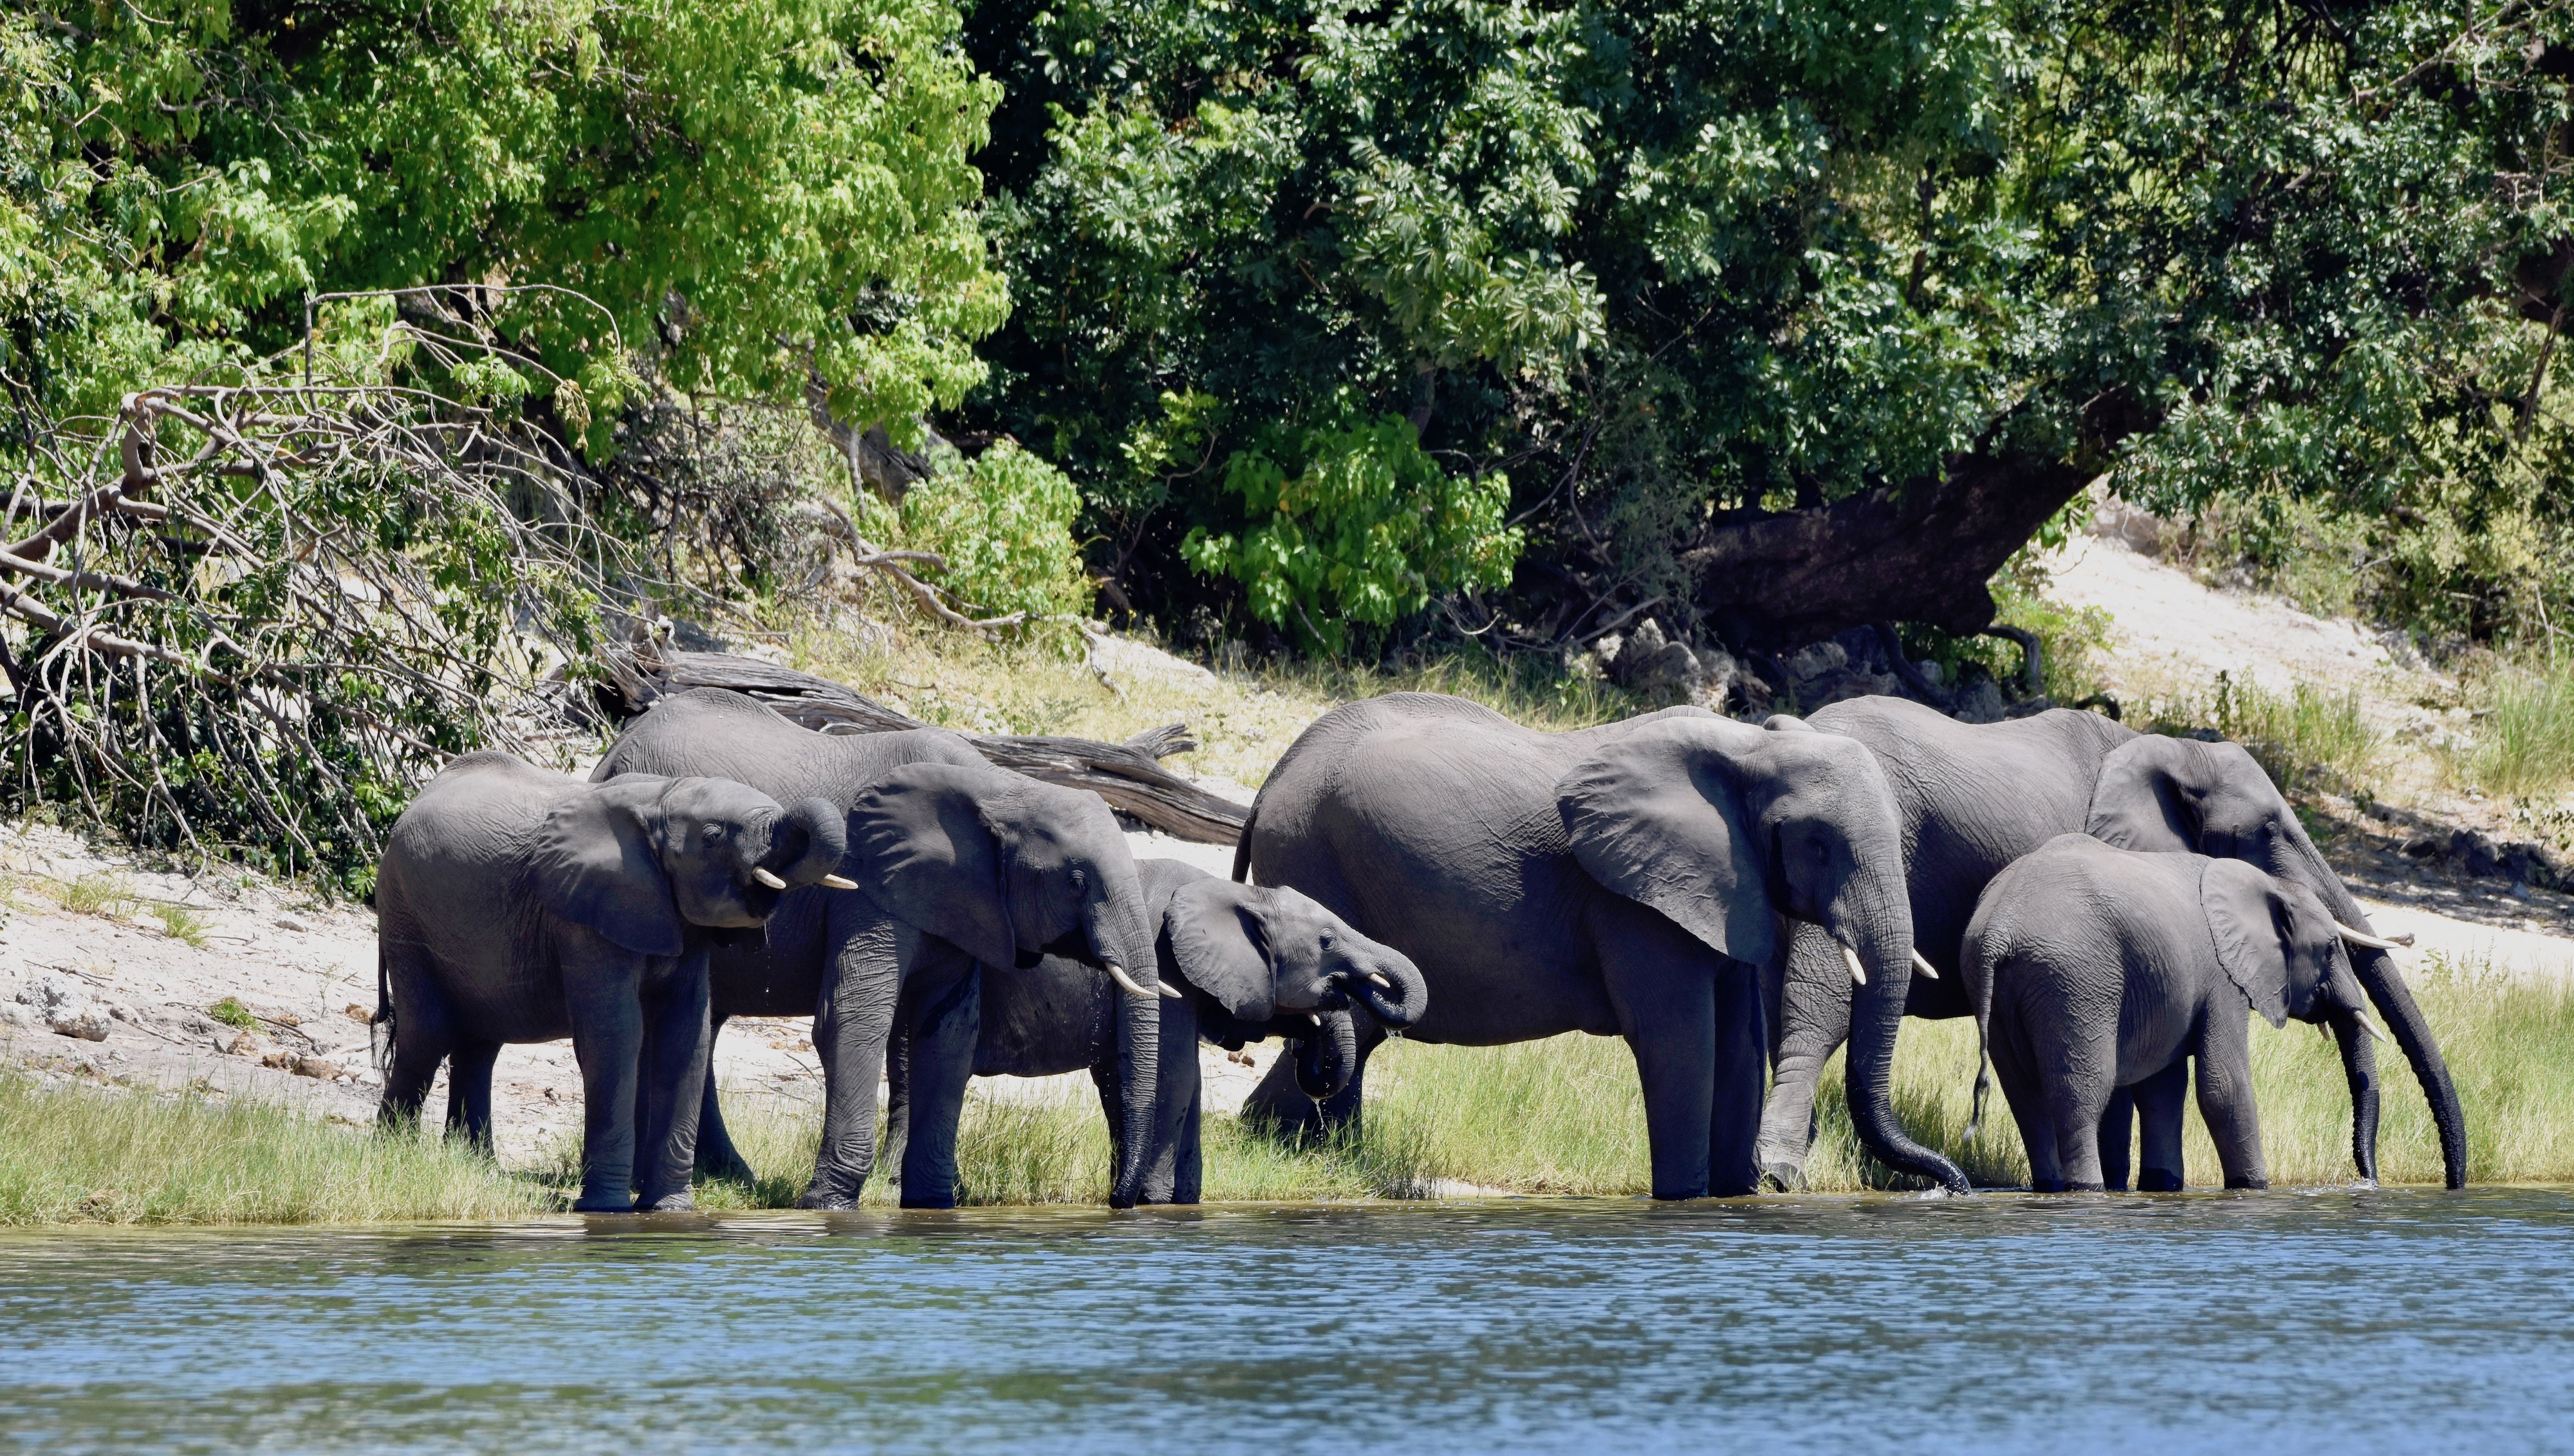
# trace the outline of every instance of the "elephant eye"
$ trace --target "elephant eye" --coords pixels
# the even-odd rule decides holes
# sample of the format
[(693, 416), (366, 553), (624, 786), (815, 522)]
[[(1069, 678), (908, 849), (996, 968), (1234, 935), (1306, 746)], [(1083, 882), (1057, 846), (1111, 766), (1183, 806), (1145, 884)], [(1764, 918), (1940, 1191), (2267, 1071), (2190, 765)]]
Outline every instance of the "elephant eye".
[(719, 843), (723, 838), (725, 833), (724, 827), (720, 823), (708, 822), (702, 828), (700, 832), (704, 841), (709, 844)]
[(1068, 878), (1071, 886), (1077, 893), (1086, 888), (1086, 873), (1081, 869), (1076, 867), (1070, 871)]

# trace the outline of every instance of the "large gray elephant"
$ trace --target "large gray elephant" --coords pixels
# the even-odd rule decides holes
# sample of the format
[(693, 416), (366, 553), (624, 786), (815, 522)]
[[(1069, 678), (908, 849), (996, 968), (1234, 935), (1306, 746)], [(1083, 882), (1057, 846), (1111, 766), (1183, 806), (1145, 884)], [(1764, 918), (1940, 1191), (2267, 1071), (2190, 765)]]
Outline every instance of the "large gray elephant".
[[(1003, 972), (1032, 968), (1049, 952), (1097, 964), (1127, 992), (1117, 1016), (1123, 1157), (1112, 1181), (1111, 1203), (1129, 1207), (1138, 1195), (1154, 1109), (1160, 1015), (1153, 925), (1125, 838), (1103, 799), (993, 767), (955, 734), (933, 729), (842, 736), (805, 730), (741, 695), (699, 689), (662, 700), (626, 728), (597, 770), (722, 773), (773, 794), (819, 797), (844, 810), (847, 851), (839, 871), (859, 884), (858, 894), (788, 893), (766, 925), (765, 944), (720, 947), (710, 961), (711, 1026), (732, 1015), (809, 1015), (826, 1082), (822, 1141), (803, 1207), (853, 1207), (875, 1162), (876, 1090), (898, 1004), (910, 1017), (910, 1125), (901, 1168), (902, 1204), (913, 1208), (953, 1206), (955, 1130), (978, 1039), (980, 962)], [(712, 1159), (738, 1161), (715, 1115), (699, 1117)]]
[(1984, 890), (1963, 938), (1961, 978), (1985, 1048), (2023, 1138), (2035, 1192), (2124, 1188), (2128, 1129), (2123, 1115), (2107, 1126), (2114, 1092), (2127, 1087), (2142, 1118), (2140, 1189), (2170, 1192), (2184, 1187), (2182, 1102), (2194, 1057), (2198, 1099), (2229, 1189), (2268, 1186), (2252, 1087), (2247, 1021), (2255, 1009), (2276, 1027), (2289, 1018), (2330, 1026), (2345, 1045), (2374, 1034), (2364, 996), (2331, 914), (2311, 891), (2234, 859), (2115, 848), (2085, 834), (2059, 836), (2005, 868)]
[(393, 827), (378, 869), (380, 1028), (389, 1045), (380, 1119), (395, 1126), (416, 1118), (441, 1062), (451, 1060), (449, 1127), (489, 1148), (492, 1067), (501, 1045), (572, 1037), (584, 1080), (583, 1211), (625, 1211), (639, 1186), (647, 1208), (688, 1207), (694, 1119), (706, 1073), (708, 927), (757, 927), (790, 887), (819, 884), (843, 855), (843, 822), (832, 805), (808, 800), (790, 809), (736, 781), (631, 774), (598, 784), (536, 768), (504, 752), (461, 756), (426, 786)]
[[(1294, 888), (1241, 885), (1172, 859), (1143, 859), (1137, 866), (1155, 923), (1161, 983), (1183, 993), (1162, 1002), (1156, 1108), (1139, 1201), (1154, 1204), (1195, 1204), (1202, 1188), (1200, 1038), (1231, 1050), (1274, 1036), (1287, 1040), (1301, 1090), (1317, 1100), (1339, 1093), (1356, 1065), (1355, 1007), (1363, 1006), (1378, 1025), (1400, 1029), (1417, 1021), (1428, 997), (1422, 974), (1405, 955), (1364, 935)], [(1121, 993), (1103, 972), (1076, 959), (1049, 954), (1029, 973), (983, 972), (975, 1075), (1036, 1077), (1087, 1069), (1099, 1089), (1113, 1141), (1122, 1140), (1118, 1101), (1119, 1044), (1113, 1016)], [(908, 1106), (904, 1077), (890, 1077), (893, 1105)], [(908, 1059), (897, 1054), (892, 1069), (900, 1074)]]
[[(2017, 721), (1970, 727), (1904, 699), (1873, 697), (1837, 703), (1812, 715), (1813, 729), (1863, 742), (1883, 766), (1900, 814), (1916, 946), (1935, 972), (1913, 977), (1906, 1009), (1919, 1017), (1962, 1016), (1971, 1009), (1956, 973), (1966, 925), (1979, 895), (2001, 869), (2062, 833), (2084, 833), (2121, 847), (2237, 858), (2312, 893), (2342, 927), (2358, 979), (2410, 1061), (2438, 1124), (2448, 1186), (2463, 1186), (2467, 1143), (2457, 1094), (2433, 1034), (2382, 940), (2256, 761), (2237, 744), (2144, 734), (2091, 713), (2056, 709)], [(1815, 1084), (1846, 1029), (1833, 998), (1813, 993), (1840, 974), (1832, 945), (1802, 930), (1790, 955), (1775, 1042), (1776, 1076), (1762, 1129), (1760, 1157), (1764, 1169), (1787, 1186), (1797, 1185), (1812, 1137)], [(2377, 1111), (2372, 1044), (2362, 1036), (2342, 1043), (2354, 1104), (2354, 1148), (2360, 1176), (2374, 1179)]]
[[(1888, 1074), (1911, 973), (1913, 932), (1895, 807), (1876, 761), (1858, 744), (1826, 734), (1764, 730), (1688, 708), (1574, 732), (1542, 733), (1455, 698), (1400, 693), (1335, 709), (1307, 728), (1266, 778), (1238, 848), (1235, 877), (1295, 887), (1419, 964), (1432, 998), (1412, 1037), (1437, 1042), (1496, 1045), (1578, 1030), (1627, 1038), (1642, 1078), (1656, 1197), (1752, 1192), (1766, 1066), (1763, 997), (1756, 972), (1771, 970), (1787, 948), (1782, 919), (1814, 922), (1844, 956), (1839, 980), (1804, 991), (1857, 1010), (1850, 1090), (1855, 1123), (1870, 1149), (1892, 1166), (1963, 1190), (1963, 1174), (1905, 1134), (1890, 1108)], [(1383, 1033), (1363, 1022), (1357, 1071), (1346, 1090), (1317, 1109), (1275, 1068), (1251, 1105), (1288, 1124), (1343, 1123), (1357, 1115), (1366, 1058)]]

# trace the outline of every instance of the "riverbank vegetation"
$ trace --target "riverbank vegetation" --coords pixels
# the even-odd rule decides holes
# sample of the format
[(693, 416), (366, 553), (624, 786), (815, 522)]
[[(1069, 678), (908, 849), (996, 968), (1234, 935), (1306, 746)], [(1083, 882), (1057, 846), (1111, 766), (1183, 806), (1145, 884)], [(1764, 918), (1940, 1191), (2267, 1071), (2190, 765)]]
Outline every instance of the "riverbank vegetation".
[[(574, 1144), (528, 1168), (506, 1170), (436, 1134), (391, 1137), (268, 1106), (82, 1085), (41, 1086), (25, 1072), (0, 1071), (0, 1223), (278, 1223), (505, 1218), (565, 1208), (578, 1181)], [(1494, 1195), (1642, 1196), (1649, 1174), (1643, 1114), (1631, 1059), (1622, 1041), (1578, 1034), (1494, 1049), (1391, 1043), (1372, 1060), (1364, 1133), (1318, 1146), (1293, 1146), (1229, 1116), (1206, 1120), (1204, 1196), (1210, 1201), (1419, 1198)], [(2414, 983), (2439, 1035), (2467, 1112), (2472, 1182), (2574, 1183), (2574, 988), (2433, 961), (2418, 966)], [(1099, 1203), (1107, 1191), (1108, 1140), (1087, 1084), (1056, 1101), (974, 1098), (958, 1142), (961, 1197), (968, 1204)], [(2343, 1184), (2350, 1180), (2348, 1100), (2332, 1043), (2294, 1022), (2283, 1031), (2255, 1025), (2254, 1074), (2272, 1180), (2280, 1187)], [(1976, 1140), (1965, 1138), (1976, 1052), (1970, 1021), (1906, 1022), (1899, 1059), (1896, 1106), (1913, 1135), (1954, 1157), (1980, 1182), (2008, 1187), (2027, 1176), (2015, 1129), (1996, 1091)], [(702, 1181), (698, 1203), (710, 1211), (791, 1207), (813, 1156), (819, 1115), (802, 1099), (727, 1091), (726, 1120), (759, 1182)], [(2435, 1130), (2402, 1058), (2383, 1057), (2381, 1162), (2386, 1183), (2436, 1185), (2442, 1173)], [(1852, 1134), (1836, 1068), (1825, 1080), (1809, 1189), (1848, 1193), (1891, 1186)], [(2192, 1106), (2187, 1158), (2194, 1187), (2216, 1182), (2216, 1155)], [(868, 1206), (892, 1206), (896, 1191), (879, 1179), (867, 1188)]]

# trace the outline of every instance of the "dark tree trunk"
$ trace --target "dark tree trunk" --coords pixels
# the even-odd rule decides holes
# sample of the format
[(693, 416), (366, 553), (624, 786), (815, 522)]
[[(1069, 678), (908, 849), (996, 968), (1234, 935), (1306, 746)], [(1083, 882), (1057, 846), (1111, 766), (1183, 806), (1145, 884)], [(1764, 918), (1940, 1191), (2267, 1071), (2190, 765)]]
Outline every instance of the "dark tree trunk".
[(1735, 647), (1766, 651), (1791, 648), (1882, 621), (1913, 621), (1962, 635), (1989, 627), (1995, 607), (1984, 586), (1989, 577), (2087, 483), (2087, 471), (2050, 459), (2014, 454), (1955, 456), (1940, 478), (1871, 492), (1814, 509), (1762, 515), (1718, 525), (1712, 540), (1682, 556), (1706, 619)]

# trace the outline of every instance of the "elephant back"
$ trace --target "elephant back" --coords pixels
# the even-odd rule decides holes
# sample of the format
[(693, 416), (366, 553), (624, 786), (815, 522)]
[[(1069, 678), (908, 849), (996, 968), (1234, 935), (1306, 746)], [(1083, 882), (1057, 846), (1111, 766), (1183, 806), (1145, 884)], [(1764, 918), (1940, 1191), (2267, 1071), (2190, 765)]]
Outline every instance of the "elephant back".
[(597, 782), (624, 771), (730, 778), (787, 803), (815, 796), (846, 808), (881, 775), (906, 762), (936, 762), (981, 765), (987, 761), (959, 734), (935, 728), (852, 734), (825, 734), (800, 727), (747, 696), (720, 689), (696, 689), (662, 698), (626, 728), (591, 776)]

